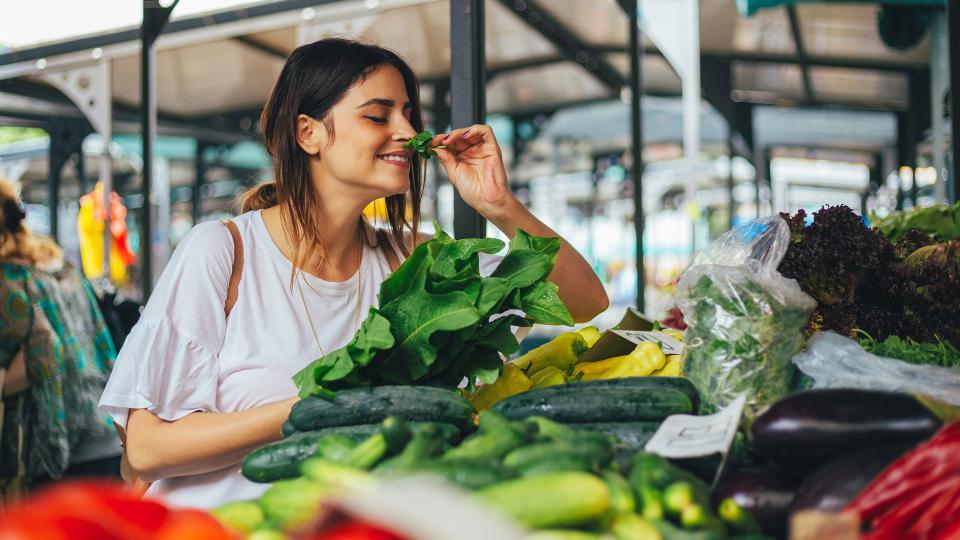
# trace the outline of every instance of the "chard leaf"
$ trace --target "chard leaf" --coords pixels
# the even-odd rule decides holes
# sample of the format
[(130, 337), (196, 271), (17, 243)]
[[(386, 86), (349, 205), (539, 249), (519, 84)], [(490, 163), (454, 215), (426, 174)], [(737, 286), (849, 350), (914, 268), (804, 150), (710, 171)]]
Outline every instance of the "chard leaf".
[(504, 248), (504, 243), (498, 239), (488, 238), (476, 238), (459, 240), (444, 245), (437, 255), (430, 270), (432, 278), (453, 278), (464, 268), (468, 266), (478, 268), (478, 253), (496, 254)]
[(470, 366), (467, 375), (471, 384), (478, 382), (485, 384), (492, 384), (499, 376), (503, 368), (503, 362), (498, 351), (493, 349), (483, 347), (477, 349), (470, 358)]
[(362, 324), (356, 335), (347, 347), (351, 358), (356, 365), (363, 366), (368, 365), (378, 350), (387, 350), (394, 346), (395, 340), (392, 334), (389, 320), (377, 312), (376, 308), (371, 308), (367, 318)]
[[(418, 280), (404, 297), (382, 307), (380, 312), (391, 321), (391, 329), (397, 341), (396, 348), (409, 354), (408, 371), (415, 379), (423, 376), (436, 358), (437, 351), (430, 343), (431, 336), (438, 331), (458, 330), (474, 324), (481, 318), (469, 296), (462, 292), (453, 292), (445, 294), (431, 294), (425, 290), (425, 274), (418, 274)], [(388, 357), (395, 356), (399, 351), (395, 350)]]
[(506, 280), (511, 288), (521, 288), (529, 286), (546, 277), (552, 269), (553, 265), (550, 256), (534, 250), (526, 249), (517, 249), (509, 252), (500, 263), (492, 275)]
[(561, 246), (561, 241), (559, 237), (540, 237), (530, 235), (521, 229), (517, 229), (516, 233), (510, 244), (510, 250), (528, 249), (540, 252), (546, 254), (554, 260)]
[(571, 314), (558, 296), (558, 286), (552, 282), (542, 281), (521, 291), (519, 297), (519, 309), (523, 311), (527, 317), (543, 324), (553, 324), (573, 326), (574, 322)]
[(406, 261), (382, 283), (378, 297), (380, 306), (387, 305), (408, 292), (418, 283), (422, 283), (433, 261), (429, 253), (434, 240), (432, 240), (417, 246)]

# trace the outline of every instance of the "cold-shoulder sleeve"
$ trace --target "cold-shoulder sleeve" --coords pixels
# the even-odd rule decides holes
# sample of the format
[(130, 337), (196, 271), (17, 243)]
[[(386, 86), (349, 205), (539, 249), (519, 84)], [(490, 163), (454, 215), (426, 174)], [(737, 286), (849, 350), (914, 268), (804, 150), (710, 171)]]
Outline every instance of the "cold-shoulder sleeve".
[(199, 224), (181, 241), (162, 274), (139, 320), (125, 341), (98, 405), (121, 426), (125, 426), (130, 409), (147, 409), (166, 421), (174, 421), (196, 411), (217, 412), (219, 365), (218, 356), (225, 334), (224, 306), (233, 260), (233, 240), (227, 228), (219, 221)]

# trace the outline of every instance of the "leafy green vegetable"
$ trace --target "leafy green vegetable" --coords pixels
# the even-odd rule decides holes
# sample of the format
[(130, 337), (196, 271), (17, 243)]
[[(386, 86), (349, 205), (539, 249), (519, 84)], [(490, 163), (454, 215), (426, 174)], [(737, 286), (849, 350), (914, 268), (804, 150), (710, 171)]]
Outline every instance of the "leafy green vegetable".
[[(479, 272), (479, 253), (495, 254), (505, 246), (497, 239), (471, 239), (455, 240), (437, 227), (436, 237), (417, 246), (406, 261), (382, 283), (379, 295), (380, 309), (372, 308), (351, 343), (314, 361), (293, 378), (302, 396), (324, 394), (332, 390), (365, 385), (418, 383), (457, 386), (466, 376), (471, 386), (478, 381), (493, 382), (503, 368), (500, 353), (511, 354), (520, 348), (510, 326), (527, 326), (533, 323), (573, 325), (572, 317), (558, 296), (556, 285), (545, 281), (553, 268), (560, 245), (560, 238), (539, 238), (518, 230), (503, 260), (491, 276), (482, 277)], [(522, 310), (526, 315), (509, 314), (510, 310)]]
[(926, 207), (917, 207), (905, 212), (897, 212), (881, 218), (871, 214), (870, 219), (874, 226), (894, 243), (910, 231), (918, 231), (940, 240), (950, 240), (960, 238), (960, 202), (951, 206), (943, 205), (937, 205)]
[(678, 291), (687, 324), (684, 372), (702, 396), (701, 412), (706, 414), (726, 405), (741, 393), (747, 394), (746, 417), (751, 418), (765, 405), (788, 394), (795, 370), (790, 359), (803, 348), (803, 330), (813, 305), (812, 301), (799, 302), (777, 289), (778, 283), (764, 283), (745, 268), (707, 265), (690, 269), (690, 286)]
[(879, 356), (898, 359), (914, 364), (929, 365), (944, 367), (960, 367), (960, 350), (947, 341), (940, 341), (936, 343), (919, 343), (909, 338), (902, 338), (898, 336), (890, 336), (881, 341), (875, 339), (865, 333), (861, 332), (862, 336), (859, 341), (861, 345), (866, 351)]
[(405, 143), (403, 148), (407, 150), (412, 150), (416, 152), (425, 160), (429, 160), (431, 157), (436, 155), (435, 148), (445, 148), (443, 145), (432, 147), (430, 144), (435, 135), (428, 131), (422, 131)]

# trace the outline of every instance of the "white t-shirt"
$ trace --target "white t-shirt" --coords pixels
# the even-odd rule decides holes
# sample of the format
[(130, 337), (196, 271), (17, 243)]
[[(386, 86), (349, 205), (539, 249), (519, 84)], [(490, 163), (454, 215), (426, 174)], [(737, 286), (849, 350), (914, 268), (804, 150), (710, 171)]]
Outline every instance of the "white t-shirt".
[[(233, 240), (227, 228), (220, 222), (200, 223), (182, 240), (162, 274), (139, 321), (125, 341), (99, 405), (120, 425), (125, 427), (129, 409), (144, 408), (171, 422), (194, 412), (234, 412), (294, 397), (297, 393), (291, 377), (320, 355), (297, 286), (290, 283), (292, 265), (269, 236), (260, 210), (235, 217), (245, 254), (237, 301), (227, 319), (223, 311), (233, 259)], [(349, 343), (359, 326), (355, 319), (358, 278), (361, 282), (360, 322), (376, 303), (380, 285), (391, 271), (383, 249), (366, 247), (359, 272), (344, 282), (330, 282), (305, 273), (301, 287), (323, 351), (331, 352)], [(249, 482), (239, 473), (239, 464), (228, 468), (198, 475), (162, 479), (153, 483), (147, 493), (173, 506), (209, 508), (233, 501), (259, 498), (269, 485)], [(481, 254), (481, 273), (487, 276), (501, 259)]]

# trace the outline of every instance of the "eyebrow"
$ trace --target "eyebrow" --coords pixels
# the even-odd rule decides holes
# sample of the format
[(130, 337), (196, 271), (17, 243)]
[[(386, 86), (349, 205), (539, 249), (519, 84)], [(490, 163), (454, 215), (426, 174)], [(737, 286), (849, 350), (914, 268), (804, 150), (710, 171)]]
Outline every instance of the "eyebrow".
[[(391, 108), (395, 106), (396, 102), (394, 100), (381, 98), (374, 98), (364, 103), (357, 107), (359, 109), (371, 105), (380, 105)], [(404, 109), (412, 108), (412, 104), (409, 102), (405, 102), (403, 108)]]

